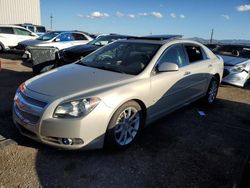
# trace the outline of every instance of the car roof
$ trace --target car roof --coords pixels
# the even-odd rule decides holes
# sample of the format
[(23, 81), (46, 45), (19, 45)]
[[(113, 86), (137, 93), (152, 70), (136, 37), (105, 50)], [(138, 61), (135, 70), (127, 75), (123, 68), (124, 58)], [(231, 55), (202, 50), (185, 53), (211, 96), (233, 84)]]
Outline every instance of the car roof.
[(24, 28), (20, 26), (16, 25), (8, 25), (0, 24), (0, 27), (12, 27), (19, 28), (27, 30), (27, 29)]
[(132, 37), (128, 37), (128, 41), (140, 42), (149, 43), (159, 44), (162, 45), (166, 43), (175, 39), (181, 39), (182, 37), (182, 35), (150, 35), (148, 36)]

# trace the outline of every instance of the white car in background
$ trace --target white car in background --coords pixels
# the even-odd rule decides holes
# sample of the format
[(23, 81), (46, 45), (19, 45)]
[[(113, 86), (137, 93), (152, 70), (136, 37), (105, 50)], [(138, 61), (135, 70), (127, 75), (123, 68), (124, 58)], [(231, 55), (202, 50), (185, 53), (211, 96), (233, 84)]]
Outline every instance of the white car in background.
[(247, 84), (250, 77), (250, 45), (242, 45), (228, 44), (226, 45), (218, 45), (214, 50), (213, 48), (213, 52), (219, 55), (223, 58), (224, 63), (224, 67), (223, 82), (224, 82), (240, 87), (245, 87)]
[(82, 32), (78, 31), (52, 31), (54, 32), (49, 32), (39, 37), (35, 40), (28, 40), (21, 42), (18, 44), (18, 48), (21, 49), (25, 50), (28, 47), (39, 47), (37, 46), (46, 47), (54, 47), (60, 50), (73, 46), (85, 44), (93, 40), (93, 38)]
[(6, 49), (8, 49), (17, 46), (19, 42), (30, 39), (34, 39), (38, 37), (38, 35), (24, 28), (19, 26), (9, 25), (0, 25), (0, 52)]

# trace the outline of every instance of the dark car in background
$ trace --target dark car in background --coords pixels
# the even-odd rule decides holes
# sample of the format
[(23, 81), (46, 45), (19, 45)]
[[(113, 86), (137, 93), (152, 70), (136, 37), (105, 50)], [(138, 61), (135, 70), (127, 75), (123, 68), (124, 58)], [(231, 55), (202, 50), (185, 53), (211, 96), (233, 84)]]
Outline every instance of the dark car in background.
[(124, 35), (112, 34), (108, 35), (102, 35), (93, 40), (88, 43), (84, 45), (79, 45), (68, 48), (60, 51), (59, 54), (59, 61), (61, 65), (72, 63), (82, 58), (103, 46), (104, 46), (114, 41), (122, 39), (126, 39), (131, 36)]
[(244, 87), (250, 77), (250, 45), (241, 45), (223, 44), (225, 45), (220, 45), (216, 47), (213, 51), (215, 54), (219, 55), (223, 58), (224, 62), (224, 67), (223, 82), (227, 83), (241, 87)]

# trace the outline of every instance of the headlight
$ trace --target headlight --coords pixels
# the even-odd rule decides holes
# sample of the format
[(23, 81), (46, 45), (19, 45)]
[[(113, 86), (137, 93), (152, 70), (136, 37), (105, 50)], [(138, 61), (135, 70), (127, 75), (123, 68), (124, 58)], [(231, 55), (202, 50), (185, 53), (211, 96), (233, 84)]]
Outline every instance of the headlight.
[(74, 100), (58, 105), (54, 113), (53, 117), (60, 118), (74, 118), (86, 116), (89, 113), (99, 104), (100, 100), (99, 98), (93, 97), (91, 98), (87, 98)]
[(239, 65), (235, 65), (231, 70), (235, 72), (241, 72), (246, 68), (246, 64), (237, 64)]

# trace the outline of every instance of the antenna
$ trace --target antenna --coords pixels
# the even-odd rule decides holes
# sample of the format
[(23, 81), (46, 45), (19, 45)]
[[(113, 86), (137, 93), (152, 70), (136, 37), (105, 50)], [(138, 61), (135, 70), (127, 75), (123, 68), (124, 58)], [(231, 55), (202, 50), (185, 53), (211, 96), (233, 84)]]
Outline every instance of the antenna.
[(211, 33), (210, 44), (212, 44), (213, 40), (213, 35), (214, 29), (212, 29)]
[(54, 18), (52, 14), (51, 13), (50, 20), (50, 28), (52, 31), (53, 26), (52, 28), (53, 24), (53, 18)]

